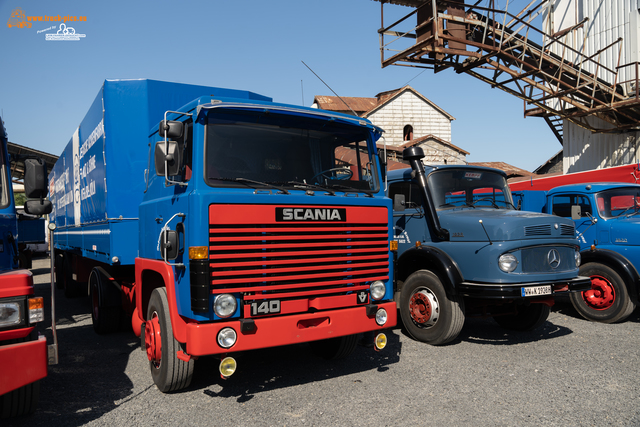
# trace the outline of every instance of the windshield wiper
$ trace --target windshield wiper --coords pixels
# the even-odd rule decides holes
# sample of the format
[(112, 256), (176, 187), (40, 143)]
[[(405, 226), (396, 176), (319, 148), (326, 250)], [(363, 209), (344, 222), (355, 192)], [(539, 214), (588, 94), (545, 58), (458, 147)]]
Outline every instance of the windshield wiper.
[(331, 184), (331, 188), (341, 189), (352, 190), (357, 193), (357, 192), (361, 192), (365, 193), (368, 197), (374, 197), (373, 195), (373, 191), (369, 190), (360, 189), (353, 187), (340, 184)]
[(277, 182), (277, 184), (293, 185), (297, 187), (309, 188), (313, 188), (318, 190), (325, 191), (331, 195), (331, 196), (335, 196), (336, 195), (334, 191), (328, 188), (313, 184), (306, 183), (297, 181), (288, 181), (284, 182)]
[[(245, 184), (253, 188), (256, 188), (255, 185), (259, 185), (270, 188), (274, 189), (279, 190), (280, 193), (290, 195), (290, 192), (283, 188), (268, 182), (264, 182), (252, 180), (240, 177), (241, 178), (235, 178), (218, 177), (210, 179), (214, 180), (219, 180), (224, 181), (237, 182)], [(248, 185), (252, 183), (254, 185)]]

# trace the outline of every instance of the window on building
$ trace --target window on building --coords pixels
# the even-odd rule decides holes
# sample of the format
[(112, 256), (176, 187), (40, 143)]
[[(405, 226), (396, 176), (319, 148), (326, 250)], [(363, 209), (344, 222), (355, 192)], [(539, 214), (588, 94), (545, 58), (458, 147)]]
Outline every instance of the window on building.
[(407, 125), (404, 127), (403, 134), (403, 141), (411, 141), (413, 138), (413, 128), (411, 125)]

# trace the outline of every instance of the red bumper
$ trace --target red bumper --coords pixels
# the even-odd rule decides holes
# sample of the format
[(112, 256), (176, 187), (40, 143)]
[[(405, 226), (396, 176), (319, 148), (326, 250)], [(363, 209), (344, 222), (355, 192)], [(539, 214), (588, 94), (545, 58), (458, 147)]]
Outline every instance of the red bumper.
[[(389, 329), (395, 326), (397, 321), (397, 310), (395, 302), (378, 304), (378, 308), (383, 308), (387, 311), (388, 319), (384, 326), (377, 325), (374, 316), (368, 317), (364, 306), (317, 313), (255, 319), (255, 328), (250, 332), (246, 333), (240, 332), (240, 321), (235, 321), (211, 324), (188, 323), (186, 327), (187, 339), (187, 351), (190, 355), (197, 356), (228, 353), (314, 341), (372, 331)], [(234, 329), (238, 336), (236, 344), (228, 349), (224, 349), (219, 346), (216, 338), (219, 331), (227, 326)]]
[(46, 377), (48, 361), (47, 354), (47, 345), (45, 337), (41, 337), (35, 341), (0, 346), (0, 365), (2, 373), (0, 376), (0, 395), (2, 395), (16, 389)]

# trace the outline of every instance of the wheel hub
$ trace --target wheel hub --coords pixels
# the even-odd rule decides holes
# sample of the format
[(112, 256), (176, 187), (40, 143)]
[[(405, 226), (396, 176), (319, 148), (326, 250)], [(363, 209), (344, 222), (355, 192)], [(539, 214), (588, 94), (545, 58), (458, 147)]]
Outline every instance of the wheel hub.
[(604, 310), (610, 308), (613, 304), (615, 300), (615, 296), (613, 286), (609, 281), (602, 277), (596, 276), (592, 276), (591, 279), (592, 289), (587, 291), (583, 292), (583, 298), (589, 307), (598, 310)]
[(161, 337), (159, 320), (157, 315), (155, 315), (145, 323), (145, 346), (148, 359), (158, 365), (160, 364), (161, 358)]
[(427, 290), (422, 290), (413, 294), (410, 301), (409, 311), (411, 315), (412, 320), (418, 324), (424, 326), (433, 326), (437, 321), (439, 314), (439, 309), (437, 300), (433, 294)]

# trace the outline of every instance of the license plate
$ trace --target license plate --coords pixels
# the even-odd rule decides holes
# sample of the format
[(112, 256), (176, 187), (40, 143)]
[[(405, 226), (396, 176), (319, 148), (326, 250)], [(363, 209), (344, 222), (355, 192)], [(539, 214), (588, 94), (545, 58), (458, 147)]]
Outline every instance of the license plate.
[(280, 300), (270, 300), (266, 301), (262, 301), (256, 302), (251, 303), (251, 316), (257, 316), (262, 315), (275, 314), (280, 313), (281, 309), (281, 304)]
[(521, 288), (521, 296), (524, 297), (537, 296), (544, 295), (548, 295), (552, 294), (550, 285), (542, 285), (544, 286), (524, 287)]

